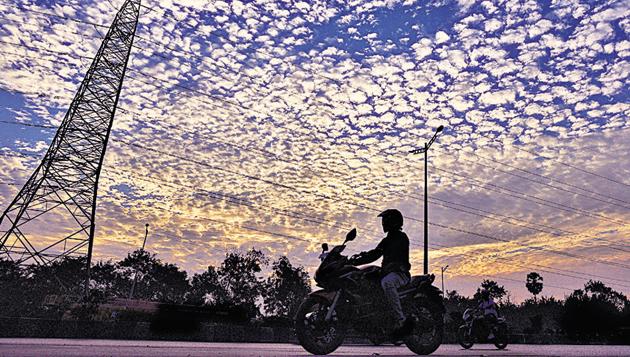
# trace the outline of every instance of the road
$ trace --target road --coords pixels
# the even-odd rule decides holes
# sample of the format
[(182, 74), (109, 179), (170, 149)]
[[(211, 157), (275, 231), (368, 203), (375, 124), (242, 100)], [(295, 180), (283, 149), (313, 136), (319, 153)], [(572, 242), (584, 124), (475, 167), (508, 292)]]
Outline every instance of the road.
[[(209, 356), (242, 357), (277, 356), (310, 356), (300, 346), (289, 344), (237, 343), (216, 343), (194, 342), (95, 340), (49, 339), (16, 339), (0, 338), (0, 356), (35, 356), (39, 357), (84, 356), (140, 356), (144, 357), (179, 356)], [(551, 345), (511, 345), (505, 350), (499, 351), (490, 345), (478, 345), (467, 351), (456, 345), (443, 345), (431, 356), (630, 356), (630, 346), (599, 346)], [(413, 355), (406, 347), (382, 346), (343, 346), (329, 356), (409, 356)]]

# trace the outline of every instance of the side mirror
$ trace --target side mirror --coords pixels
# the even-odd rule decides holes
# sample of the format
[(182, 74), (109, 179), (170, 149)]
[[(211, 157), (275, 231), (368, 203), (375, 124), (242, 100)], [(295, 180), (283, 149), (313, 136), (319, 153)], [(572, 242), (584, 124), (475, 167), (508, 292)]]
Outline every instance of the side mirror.
[(322, 247), (322, 253), (323, 253), (327, 252), (329, 248), (327, 243), (323, 243), (321, 247)]
[(345, 240), (343, 244), (344, 245), (348, 242), (353, 240), (356, 238), (357, 232), (356, 228), (353, 228), (346, 236)]

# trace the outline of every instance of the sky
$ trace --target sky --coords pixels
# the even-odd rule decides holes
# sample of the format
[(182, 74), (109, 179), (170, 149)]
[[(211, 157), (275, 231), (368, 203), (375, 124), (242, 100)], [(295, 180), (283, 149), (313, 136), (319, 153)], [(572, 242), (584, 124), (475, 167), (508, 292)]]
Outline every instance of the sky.
[[(139, 24), (100, 178), (94, 258), (119, 260), (142, 244), (145, 222), (150, 224), (147, 249), (194, 274), (221, 262), (227, 251), (258, 248), (273, 259), (283, 255), (314, 273), (321, 243), (338, 244), (352, 227), (358, 227), (358, 237), (345, 251), (351, 254), (374, 247), (383, 236), (377, 214), (385, 208), (399, 208), (406, 217), (404, 229), (411, 239), (412, 273), (422, 273), (424, 157), (408, 153), (430, 139), (438, 125), (446, 127), (429, 151), (429, 209), (430, 271), (439, 275), (442, 267), (449, 266), (444, 274), (446, 289), (472, 295), (483, 279), (494, 279), (507, 288), (516, 302), (531, 297), (525, 288), (526, 273), (538, 271), (546, 283), (542, 295), (563, 297), (590, 279), (601, 280), (620, 292), (630, 293), (630, 178), (630, 102), (628, 80), (630, 69), (630, 3), (626, 1), (270, 1), (143, 1)], [(58, 127), (122, 1), (0, 1), (0, 208), (5, 209), (43, 157), (56, 130), (7, 122)], [(33, 243), (44, 246), (54, 227), (64, 225), (64, 216), (51, 216), (34, 226)]]

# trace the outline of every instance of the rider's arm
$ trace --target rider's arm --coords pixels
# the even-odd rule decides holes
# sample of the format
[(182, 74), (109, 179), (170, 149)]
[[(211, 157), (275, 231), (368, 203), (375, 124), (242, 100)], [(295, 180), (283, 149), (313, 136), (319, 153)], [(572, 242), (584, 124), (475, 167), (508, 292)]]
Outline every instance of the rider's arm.
[(354, 257), (353, 256), (352, 264), (355, 265), (361, 265), (371, 263), (375, 261), (380, 258), (383, 254), (383, 250), (381, 249), (380, 244), (375, 249), (368, 251), (363, 252)]

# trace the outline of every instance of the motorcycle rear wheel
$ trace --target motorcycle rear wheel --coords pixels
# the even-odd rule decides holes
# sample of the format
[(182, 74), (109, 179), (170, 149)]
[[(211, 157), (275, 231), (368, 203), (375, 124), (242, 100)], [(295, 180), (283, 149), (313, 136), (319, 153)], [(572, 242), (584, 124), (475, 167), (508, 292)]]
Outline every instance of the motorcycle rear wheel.
[(408, 312), (408, 316), (412, 317), (415, 321), (415, 325), (411, 334), (404, 339), (406, 346), (413, 352), (419, 355), (427, 355), (433, 353), (441, 345), (443, 337), (443, 315), (440, 308), (436, 303), (429, 301), (421, 301), (416, 303), (414, 307)]
[(470, 349), (474, 344), (472, 341), (471, 337), (468, 332), (468, 327), (466, 326), (461, 326), (458, 330), (457, 338), (459, 345), (465, 349)]
[(308, 296), (302, 303), (298, 309), (295, 320), (295, 328), (296, 336), (301, 346), (307, 351), (316, 355), (325, 355), (333, 352), (342, 344), (346, 333), (345, 329), (334, 312), (331, 321), (326, 322), (325, 317), (330, 307), (330, 302), (323, 298), (312, 296)]

